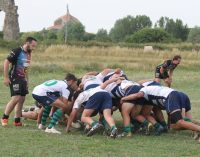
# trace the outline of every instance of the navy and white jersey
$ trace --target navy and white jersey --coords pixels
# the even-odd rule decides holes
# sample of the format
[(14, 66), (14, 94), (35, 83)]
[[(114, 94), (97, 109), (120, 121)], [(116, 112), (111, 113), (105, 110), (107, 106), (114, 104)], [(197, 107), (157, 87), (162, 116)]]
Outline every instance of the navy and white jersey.
[(144, 86), (161, 86), (161, 84), (155, 81), (152, 80), (150, 81), (145, 82), (141, 85)]
[(107, 91), (103, 89), (99, 86), (98, 87), (89, 89), (84, 91), (81, 93), (79, 95), (75, 101), (73, 107), (74, 108), (80, 109), (79, 108), (81, 107), (81, 103), (82, 104), (89, 100), (89, 98), (95, 94), (95, 93), (100, 92), (107, 92)]
[(176, 91), (173, 89), (168, 87), (162, 86), (146, 86), (144, 87), (139, 91), (144, 93), (144, 98), (148, 101), (156, 105), (164, 107), (165, 106), (164, 103), (168, 96), (171, 92)]
[(126, 90), (128, 87), (133, 86), (135, 85), (140, 86), (140, 84), (136, 82), (127, 80), (122, 80), (121, 84), (120, 85), (123, 90)]
[(86, 90), (97, 87), (98, 86), (102, 83), (101, 78), (100, 80), (98, 76), (90, 75), (86, 75), (82, 78), (82, 82), (84, 86), (83, 89), (84, 90)]
[(129, 86), (138, 85), (140, 84), (137, 83), (132, 81), (126, 80), (122, 80), (120, 84), (118, 84), (115, 82), (112, 83), (107, 86), (105, 90), (107, 90), (110, 94), (112, 98), (116, 98), (117, 99), (121, 98), (125, 96), (125, 91)]
[(68, 98), (70, 94), (70, 90), (69, 92), (68, 86), (66, 82), (62, 80), (51, 80), (44, 82), (45, 83), (39, 85), (35, 87), (32, 93), (33, 94), (38, 95), (36, 96), (41, 96), (54, 95), (55, 97), (59, 97), (61, 96), (67, 99), (68, 99)]
[(125, 91), (121, 88), (121, 85), (116, 83), (117, 82), (112, 82), (114, 83), (110, 83), (105, 89), (107, 92), (108, 90), (108, 92), (112, 98), (116, 99), (120, 99), (121, 98), (125, 95)]
[[(111, 72), (109, 73), (105, 76), (104, 76), (102, 81), (104, 82), (112, 78), (112, 77), (115, 73), (116, 72)], [(119, 76), (124, 77), (127, 81), (128, 79), (126, 75), (125, 75), (123, 71), (121, 71)]]

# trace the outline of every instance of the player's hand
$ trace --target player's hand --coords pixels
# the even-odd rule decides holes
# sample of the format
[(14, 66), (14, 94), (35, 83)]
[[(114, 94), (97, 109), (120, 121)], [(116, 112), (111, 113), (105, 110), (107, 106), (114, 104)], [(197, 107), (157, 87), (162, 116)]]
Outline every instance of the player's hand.
[(9, 78), (4, 78), (3, 84), (4, 83), (7, 87), (10, 83), (11, 85), (11, 82)]
[(122, 98), (121, 97), (120, 104), (123, 104), (124, 103), (124, 99)]

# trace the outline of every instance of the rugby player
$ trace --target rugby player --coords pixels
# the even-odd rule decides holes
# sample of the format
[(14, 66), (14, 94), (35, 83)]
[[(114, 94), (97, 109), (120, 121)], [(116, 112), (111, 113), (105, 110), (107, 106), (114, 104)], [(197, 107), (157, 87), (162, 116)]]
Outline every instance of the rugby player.
[(61, 134), (61, 132), (57, 131), (54, 127), (65, 111), (70, 109), (68, 105), (68, 100), (70, 93), (69, 89), (68, 88), (70, 87), (75, 90), (77, 87), (77, 78), (72, 74), (67, 74), (64, 80), (50, 80), (43, 83), (35, 87), (32, 93), (33, 98), (44, 106), (44, 111), (42, 115), (42, 118), (41, 123), (38, 128), (40, 129), (44, 129), (46, 124), (47, 117), (48, 117), (51, 110), (51, 107), (57, 107), (57, 110), (54, 112), (51, 120), (50, 123), (46, 129), (45, 132), (50, 133), (56, 133)]
[(157, 66), (155, 72), (155, 81), (159, 83), (160, 83), (160, 80), (163, 79), (165, 83), (168, 87), (171, 87), (172, 79), (173, 72), (176, 67), (180, 64), (181, 60), (181, 56), (179, 55), (175, 55), (172, 60), (165, 60), (163, 64)]

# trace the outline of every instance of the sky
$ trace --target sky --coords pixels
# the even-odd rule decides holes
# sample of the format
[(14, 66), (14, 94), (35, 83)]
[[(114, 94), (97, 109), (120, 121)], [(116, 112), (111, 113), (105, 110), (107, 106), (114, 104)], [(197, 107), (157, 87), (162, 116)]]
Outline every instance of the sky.
[[(182, 19), (183, 23), (188, 25), (189, 27), (200, 26), (199, 14), (199, 10), (200, 2), (199, 0), (15, 0), (15, 4), (18, 6), (19, 22), (21, 32), (35, 31), (39, 31), (43, 29), (53, 25), (54, 20), (63, 15), (66, 14), (66, 7), (68, 3), (70, 14), (78, 18), (85, 27), (86, 32), (96, 33), (100, 28), (104, 28), (109, 32), (110, 30), (118, 19), (125, 17), (128, 15), (136, 16), (137, 15), (147, 15), (152, 20), (153, 24), (162, 16), (164, 16), (175, 19)], [(0, 12), (0, 30), (4, 29), (3, 28), (4, 16), (6, 15), (2, 12)]]

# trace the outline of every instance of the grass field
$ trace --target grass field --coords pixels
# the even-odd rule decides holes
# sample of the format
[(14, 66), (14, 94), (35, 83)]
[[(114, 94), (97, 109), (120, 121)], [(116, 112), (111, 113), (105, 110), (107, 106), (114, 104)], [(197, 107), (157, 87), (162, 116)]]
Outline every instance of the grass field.
[[(200, 152), (199, 148), (200, 144), (192, 139), (190, 131), (171, 131), (158, 137), (153, 135), (149, 136), (135, 135), (129, 139), (117, 139), (113, 140), (101, 135), (95, 135), (89, 138), (82, 134), (82, 132), (78, 131), (68, 134), (63, 131), (63, 126), (59, 126), (58, 129), (64, 134), (60, 135), (50, 135), (38, 130), (34, 121), (26, 120), (24, 122), (27, 126), (17, 128), (12, 125), (13, 119), (12, 121), (13, 114), (12, 113), (8, 128), (4, 128), (0, 125), (0, 137), (1, 141), (0, 156), (11, 157), (20, 157), (24, 156), (31, 157), (63, 157), (68, 156), (72, 157), (85, 156), (104, 156), (109, 157), (113, 156), (126, 157), (130, 156), (139, 157), (168, 157), (191, 156), (199, 157)], [(40, 47), (32, 54), (32, 66), (30, 72), (30, 92), (32, 91), (33, 87), (49, 79), (63, 79), (66, 73), (69, 72), (75, 73), (78, 77), (82, 76), (85, 72), (95, 70), (99, 71), (107, 67), (120, 67), (126, 72), (130, 79), (135, 80), (154, 77), (154, 69), (157, 64), (161, 63), (165, 59), (171, 57), (175, 54), (181, 54), (183, 58), (181, 63), (174, 73), (173, 88), (183, 91), (188, 94), (191, 99), (192, 105), (192, 113), (196, 119), (200, 118), (200, 111), (199, 107), (200, 101), (199, 97), (200, 89), (199, 76), (200, 68), (200, 57), (197, 52), (180, 52), (176, 50), (172, 52), (162, 51), (157, 51), (149, 53), (145, 53), (140, 49), (132, 49), (116, 47), (110, 48), (84, 48), (61, 46), (53, 46), (45, 48)], [(9, 99), (9, 91), (1, 82), (0, 94), (0, 113), (2, 114), (4, 108)], [(25, 106), (30, 106), (34, 102), (30, 94), (26, 98)], [(1, 50), (0, 55), (1, 64), (7, 55), (8, 50)], [(117, 121), (118, 126), (123, 126), (118, 112), (114, 114)], [(3, 82), (3, 77), (1, 74), (0, 81)], [(4, 71), (0, 68), (0, 74)]]

